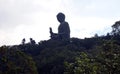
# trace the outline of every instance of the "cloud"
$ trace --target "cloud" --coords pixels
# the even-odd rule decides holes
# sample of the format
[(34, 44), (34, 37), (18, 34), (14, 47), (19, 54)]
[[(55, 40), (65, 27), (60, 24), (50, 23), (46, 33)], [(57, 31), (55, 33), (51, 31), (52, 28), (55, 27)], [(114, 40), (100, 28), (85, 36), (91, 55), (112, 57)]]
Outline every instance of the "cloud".
[(72, 12), (74, 12), (76, 16), (84, 16), (97, 17), (95, 16), (102, 18), (100, 17), (108, 18), (112, 17), (116, 18), (114, 17), (119, 17), (120, 9), (119, 11), (120, 4), (119, 6), (120, 0), (70, 0), (69, 6), (72, 8)]
[(111, 26), (114, 21), (114, 20), (109, 19), (105, 19), (96, 17), (75, 17), (74, 20), (70, 19), (69, 22), (70, 20), (69, 24), (70, 22), (71, 32), (72, 33), (71, 36), (74, 37), (80, 37), (81, 38), (95, 36), (93, 35), (97, 33), (99, 35), (105, 35), (106, 33), (111, 31)]
[[(56, 19), (56, 15), (58, 12), (62, 12), (65, 13), (66, 17), (66, 22), (67, 20), (70, 25), (71, 31), (71, 36), (73, 37), (77, 37), (81, 38), (93, 36), (96, 32), (100, 34), (103, 34), (109, 31), (110, 27), (115, 21), (119, 20), (120, 11), (119, 8), (120, 7), (119, 3), (120, 1), (118, 0), (0, 0), (0, 43), (1, 41), (0, 45), (5, 44), (16, 44), (21, 42), (22, 38), (24, 38), (24, 37), (28, 39), (27, 41), (29, 41), (29, 37), (33, 37), (37, 42), (41, 40), (49, 39), (49, 27), (52, 27), (54, 32), (57, 32), (57, 28), (59, 24)], [(107, 28), (108, 26), (109, 28), (109, 29)]]

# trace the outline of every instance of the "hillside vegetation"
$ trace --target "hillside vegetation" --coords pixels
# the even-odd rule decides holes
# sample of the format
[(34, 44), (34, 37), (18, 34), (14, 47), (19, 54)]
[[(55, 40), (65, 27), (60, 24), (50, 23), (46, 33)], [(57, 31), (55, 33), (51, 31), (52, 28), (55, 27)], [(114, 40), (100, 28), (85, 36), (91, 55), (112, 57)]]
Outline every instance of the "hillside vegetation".
[(82, 39), (76, 38), (71, 38), (70, 41), (71, 42), (65, 41), (52, 40), (40, 41), (37, 45), (34, 40), (29, 43), (24, 43), (24, 39), (22, 43), (23, 44), (11, 46), (4, 46), (0, 47), (0, 74), (119, 74), (120, 72), (120, 31), (118, 27), (119, 27), (120, 23), (118, 22), (117, 22), (111, 27), (113, 28), (112, 32), (104, 36), (97, 36), (89, 38)]

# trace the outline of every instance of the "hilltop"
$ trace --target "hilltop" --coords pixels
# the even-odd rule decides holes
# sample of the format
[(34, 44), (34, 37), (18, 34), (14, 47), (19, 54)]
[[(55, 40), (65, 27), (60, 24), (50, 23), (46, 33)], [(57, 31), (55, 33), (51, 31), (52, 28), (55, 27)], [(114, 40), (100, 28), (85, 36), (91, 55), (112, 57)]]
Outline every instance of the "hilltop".
[(11, 46), (4, 46), (0, 47), (0, 74), (22, 74), (46, 74), (119, 74), (120, 70), (120, 32), (118, 26), (117, 29), (115, 23), (112, 27), (114, 28), (113, 31), (105, 36), (97, 36), (97, 35), (94, 37), (82, 39), (76, 38), (70, 38), (70, 41), (51, 40), (48, 40), (40, 41), (37, 45), (33, 39), (32, 39), (30, 43), (24, 43), (24, 39), (22, 43), (22, 44)]

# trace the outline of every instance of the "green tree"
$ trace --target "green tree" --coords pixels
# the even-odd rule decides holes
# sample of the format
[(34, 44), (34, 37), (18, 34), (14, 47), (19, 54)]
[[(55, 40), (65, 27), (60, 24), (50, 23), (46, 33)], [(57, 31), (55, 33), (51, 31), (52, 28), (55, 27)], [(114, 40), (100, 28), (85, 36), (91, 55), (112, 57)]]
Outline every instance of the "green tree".
[(3, 47), (0, 47), (0, 74), (37, 74), (37, 69), (35, 65), (35, 63), (32, 58), (33, 57), (31, 57), (27, 55), (24, 54), (26, 53), (21, 52), (21, 51), (14, 47), (10, 48), (12, 47), (1, 46)]
[(120, 21), (116, 21), (118, 22), (114, 22), (116, 23), (112, 25), (112, 34), (115, 35), (120, 35)]
[(116, 41), (110, 40), (106, 41), (106, 39), (101, 46), (97, 46), (95, 49), (96, 51), (101, 50), (100, 52), (93, 56), (93, 53), (89, 53), (81, 52), (80, 57), (76, 57), (76, 58), (75, 62), (71, 63), (67, 62), (65, 62), (65, 69), (66, 67), (64, 74), (119, 74), (120, 72), (120, 47), (117, 43)]
[(95, 59), (89, 57), (85, 52), (81, 52), (80, 57), (76, 57), (76, 61), (74, 63), (70, 63), (66, 62), (65, 63), (66, 70), (65, 70), (64, 74), (98, 74), (97, 70), (99, 70), (99, 64), (95, 62)]

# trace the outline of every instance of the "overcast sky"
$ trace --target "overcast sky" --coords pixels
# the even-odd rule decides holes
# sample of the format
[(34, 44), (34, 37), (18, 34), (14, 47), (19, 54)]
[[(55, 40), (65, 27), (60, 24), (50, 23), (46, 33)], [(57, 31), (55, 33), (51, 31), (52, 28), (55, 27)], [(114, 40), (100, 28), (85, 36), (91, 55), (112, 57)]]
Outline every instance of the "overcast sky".
[(98, 33), (98, 35), (105, 35), (106, 33), (111, 31), (111, 27), (114, 23), (115, 21), (119, 21), (120, 19), (120, 0), (0, 0), (0, 46), (3, 45), (9, 45), (20, 44), (22, 39), (26, 37), (26, 41), (29, 42), (29, 38), (33, 38), (36, 42), (38, 42), (42, 40), (47, 40), (50, 38), (49, 31), (49, 27), (52, 27), (54, 32), (58, 33), (57, 32), (57, 30), (59, 23), (56, 18), (57, 13), (62, 12), (66, 15), (66, 21), (69, 23), (71, 31), (71, 37), (75, 37), (79, 38), (90, 37), (94, 36), (94, 34)]

